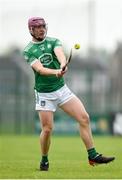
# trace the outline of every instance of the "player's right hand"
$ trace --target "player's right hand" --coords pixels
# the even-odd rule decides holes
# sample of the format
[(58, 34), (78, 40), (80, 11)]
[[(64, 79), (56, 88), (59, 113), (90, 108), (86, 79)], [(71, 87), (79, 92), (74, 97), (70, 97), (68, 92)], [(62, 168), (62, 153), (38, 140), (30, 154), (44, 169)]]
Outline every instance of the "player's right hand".
[(56, 76), (58, 77), (61, 77), (66, 73), (67, 69), (67, 68), (64, 70), (61, 69), (57, 70)]

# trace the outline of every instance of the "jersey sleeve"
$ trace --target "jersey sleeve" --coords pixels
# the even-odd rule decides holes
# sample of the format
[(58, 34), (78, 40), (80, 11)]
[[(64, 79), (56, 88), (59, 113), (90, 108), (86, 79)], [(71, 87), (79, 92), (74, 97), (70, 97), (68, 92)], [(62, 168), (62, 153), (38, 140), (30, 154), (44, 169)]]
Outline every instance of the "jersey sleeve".
[(60, 40), (58, 39), (56, 39), (54, 45), (54, 49), (58, 47), (62, 47), (62, 44)]
[(23, 54), (24, 58), (27, 62), (29, 64), (32, 66), (37, 60), (38, 62), (38, 59), (28, 52), (24, 51)]

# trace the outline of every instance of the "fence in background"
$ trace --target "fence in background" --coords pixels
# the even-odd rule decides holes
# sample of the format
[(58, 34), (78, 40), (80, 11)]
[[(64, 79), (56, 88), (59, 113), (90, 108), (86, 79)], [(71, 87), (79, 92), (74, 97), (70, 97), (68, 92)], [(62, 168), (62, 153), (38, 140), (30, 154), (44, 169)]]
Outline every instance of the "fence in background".
[(17, 56), (12, 56), (6, 57), (8, 56), (4, 57), (1, 57), (0, 60), (0, 133), (19, 133), (17, 134), (24, 133), (28, 133), (33, 131), (34, 129), (34, 121), (32, 97), (32, 92), (30, 86), (30, 79), (29, 72), (27, 66), (21, 58)]

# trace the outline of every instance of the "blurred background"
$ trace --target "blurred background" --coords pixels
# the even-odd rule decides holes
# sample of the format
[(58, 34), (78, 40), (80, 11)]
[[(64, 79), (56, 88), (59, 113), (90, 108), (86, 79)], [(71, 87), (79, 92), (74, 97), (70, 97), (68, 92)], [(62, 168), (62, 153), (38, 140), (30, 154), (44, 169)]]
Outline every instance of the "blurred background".
[[(34, 89), (33, 91), (34, 81), (34, 76), (32, 71), (23, 58), (22, 51), (31, 39), (27, 25), (28, 18), (35, 16), (39, 16), (44, 18), (48, 24), (48, 36), (59, 38), (62, 42), (65, 50), (68, 55), (69, 49), (74, 46), (75, 43), (80, 43), (82, 49), (74, 51), (72, 62), (69, 66), (69, 70), (65, 77), (67, 83), (73, 92), (77, 94), (84, 104), (91, 118), (91, 126), (94, 134), (105, 135), (122, 135), (122, 77), (121, 73), (122, 65), (122, 23), (121, 19), (122, 15), (122, 0), (49, 0), (0, 0), (0, 134), (38, 134), (40, 131), (40, 125), (37, 113), (35, 110)], [(78, 130), (77, 123), (59, 109), (55, 114), (55, 119), (54, 134), (77, 134)]]

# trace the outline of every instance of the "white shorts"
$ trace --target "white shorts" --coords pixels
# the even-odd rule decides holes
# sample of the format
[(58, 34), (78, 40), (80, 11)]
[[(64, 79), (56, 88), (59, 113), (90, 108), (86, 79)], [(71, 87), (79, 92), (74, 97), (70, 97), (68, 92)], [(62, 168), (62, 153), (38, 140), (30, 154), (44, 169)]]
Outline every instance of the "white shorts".
[(67, 86), (68, 85), (64, 85), (63, 87), (56, 91), (48, 93), (40, 93), (35, 90), (36, 106), (35, 108), (36, 110), (51, 111), (55, 112), (57, 108), (57, 106), (60, 106), (67, 102), (73, 97), (75, 96)]

